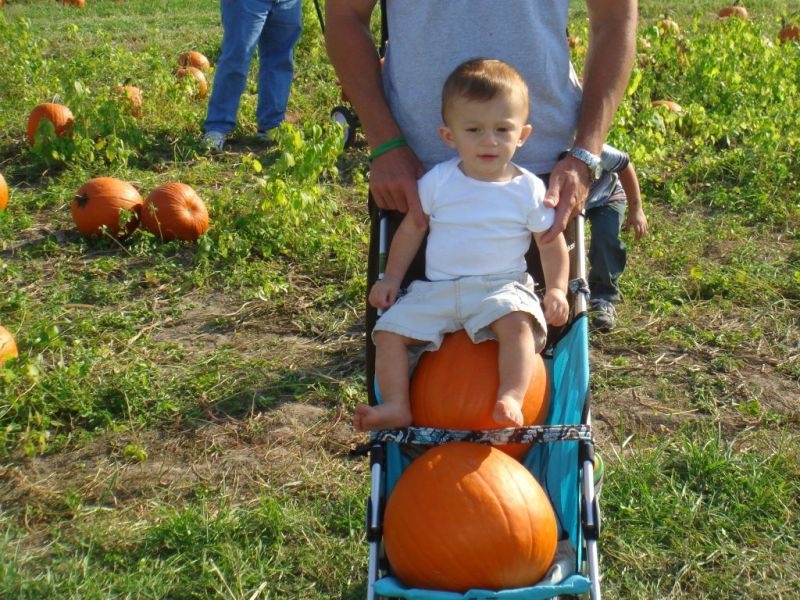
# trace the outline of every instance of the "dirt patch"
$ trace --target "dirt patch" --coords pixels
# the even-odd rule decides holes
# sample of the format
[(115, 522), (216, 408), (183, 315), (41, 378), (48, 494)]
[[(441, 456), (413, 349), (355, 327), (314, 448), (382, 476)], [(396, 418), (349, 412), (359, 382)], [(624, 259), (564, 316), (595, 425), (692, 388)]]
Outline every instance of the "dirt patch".
[[(324, 471), (318, 478), (324, 479), (337, 469), (351, 469), (358, 466), (348, 459), (347, 452), (355, 441), (355, 435), (344, 415), (318, 407), (297, 403), (287, 403), (246, 420), (223, 420), (203, 423), (192, 429), (179, 432), (145, 431), (125, 434), (105, 434), (78, 448), (70, 449), (48, 456), (36, 457), (0, 470), (0, 502), (10, 510), (25, 510), (27, 525), (34, 525), (37, 519), (47, 519), (73, 510), (76, 501), (88, 505), (122, 508), (153, 500), (173, 503), (194, 495), (198, 488), (223, 487), (234, 502), (250, 498), (264, 488), (285, 486)], [(146, 452), (146, 458), (139, 460), (128, 458), (125, 449), (133, 446)]]

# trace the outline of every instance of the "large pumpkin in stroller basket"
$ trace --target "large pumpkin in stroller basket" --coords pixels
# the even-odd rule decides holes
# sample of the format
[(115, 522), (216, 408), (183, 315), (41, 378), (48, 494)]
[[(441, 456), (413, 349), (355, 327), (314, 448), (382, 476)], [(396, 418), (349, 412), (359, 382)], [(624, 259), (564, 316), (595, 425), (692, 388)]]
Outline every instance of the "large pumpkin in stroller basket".
[[(494, 341), (487, 341), (474, 345), (463, 329), (446, 336), (439, 351), (425, 353), (420, 360), (413, 377), (410, 392), (414, 426), (464, 430), (496, 429), (500, 426), (491, 418), (499, 384), (498, 363), (499, 345)], [(522, 406), (525, 427), (543, 423), (549, 410), (549, 394), (547, 374), (542, 358), (537, 353), (534, 372)], [(497, 447), (510, 455), (521, 459), (531, 444), (506, 444)]]
[(386, 553), (394, 574), (408, 587), (464, 592), (473, 588), (495, 590), (523, 587), (535, 584), (543, 577), (552, 563), (557, 543), (557, 526), (554, 512), (547, 495), (532, 475), (522, 464), (492, 447), (474, 443), (456, 442), (432, 448), (411, 463), (399, 479), (387, 502), (384, 520), (384, 538)]

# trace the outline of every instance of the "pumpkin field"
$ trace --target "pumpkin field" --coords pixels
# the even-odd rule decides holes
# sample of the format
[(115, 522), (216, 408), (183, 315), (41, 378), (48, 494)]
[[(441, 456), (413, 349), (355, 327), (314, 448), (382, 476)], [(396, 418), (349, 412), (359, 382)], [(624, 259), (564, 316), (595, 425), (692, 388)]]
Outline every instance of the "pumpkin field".
[[(363, 315), (366, 284), (368, 148), (361, 132), (347, 149), (329, 112), (342, 101), (313, 3), (307, 0), (287, 118), (270, 146), (258, 140), (255, 126), (257, 61), (253, 61), (236, 128), (223, 152), (209, 152), (200, 140), (222, 34), (217, 0), (1, 0), (0, 5), (0, 599), (98, 599), (353, 600), (365, 598), (368, 549), (363, 530), (369, 485), (369, 461), (349, 452), (368, 438), (351, 429), (352, 410), (366, 400)], [(594, 434), (606, 467), (601, 499), (603, 526), (599, 545), (603, 593), (611, 599), (800, 599), (800, 1), (641, 0), (636, 65), (607, 141), (629, 153), (638, 173), (651, 232), (638, 242), (626, 231), (629, 253), (616, 329), (589, 336)], [(572, 0), (569, 35), (578, 73), (588, 47), (586, 5)], [(92, 207), (109, 192), (121, 199), (107, 215)]]

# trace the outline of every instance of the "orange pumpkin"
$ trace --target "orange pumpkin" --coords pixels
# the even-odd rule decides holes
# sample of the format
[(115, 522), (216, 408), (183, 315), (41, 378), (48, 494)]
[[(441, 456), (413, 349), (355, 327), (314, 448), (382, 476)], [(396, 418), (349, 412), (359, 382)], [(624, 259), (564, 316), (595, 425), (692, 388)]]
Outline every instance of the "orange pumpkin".
[(85, 0), (62, 0), (63, 4), (75, 6), (79, 8), (84, 8), (85, 6)]
[(718, 18), (724, 18), (733, 17), (742, 19), (746, 21), (749, 17), (747, 9), (743, 6), (736, 4), (735, 5), (722, 8), (718, 13)]
[(183, 78), (189, 76), (195, 80), (197, 87), (197, 94), (199, 98), (206, 98), (208, 91), (208, 84), (204, 74), (200, 69), (192, 66), (178, 68), (176, 72), (177, 78)]
[(71, 209), (73, 220), (81, 234), (87, 237), (102, 235), (104, 226), (115, 237), (122, 229), (126, 235), (130, 233), (138, 226), (142, 202), (139, 192), (130, 183), (111, 177), (98, 177), (90, 180), (78, 190), (71, 204)]
[(795, 24), (787, 24), (784, 19), (783, 26), (779, 33), (779, 39), (781, 43), (785, 43), (792, 40), (800, 42), (800, 27)]
[(69, 130), (74, 122), (74, 117), (69, 108), (63, 105), (56, 103), (44, 103), (35, 107), (32, 111), (29, 117), (27, 127), (27, 136), (32, 145), (35, 141), (35, 135), (37, 131), (41, 120), (46, 119), (50, 121), (53, 125), (57, 136), (61, 136)]
[(210, 63), (207, 57), (198, 51), (189, 51), (180, 55), (178, 62), (181, 67), (186, 67), (191, 66), (206, 72), (210, 71)]
[[(467, 430), (496, 429), (500, 427), (492, 418), (499, 383), (498, 364), (499, 345), (494, 341), (487, 341), (474, 345), (463, 329), (446, 336), (439, 351), (425, 353), (421, 358), (415, 371), (411, 384), (410, 392), (413, 421), (416, 426)], [(523, 405), (524, 425), (543, 424), (549, 410), (548, 377), (542, 358), (538, 353), (535, 357), (535, 367)], [(522, 458), (531, 444), (509, 444), (497, 447), (515, 458)]]
[(0, 327), (0, 366), (10, 359), (18, 357), (18, 350), (14, 339), (12, 335), (8, 330), (1, 326)]
[(145, 202), (141, 216), (142, 225), (149, 231), (166, 240), (177, 239), (187, 241), (195, 241), (206, 232), (209, 226), (209, 216), (206, 206), (193, 189), (188, 185), (181, 183), (168, 183), (158, 187), (149, 194)]
[(141, 117), (142, 113), (141, 109), (143, 100), (141, 91), (138, 87), (130, 85), (119, 85), (114, 88), (117, 93), (122, 97), (124, 97), (130, 106), (130, 113), (136, 117)]
[(678, 24), (674, 20), (667, 18), (663, 18), (658, 24), (659, 29), (665, 34), (680, 35), (680, 28)]
[(406, 586), (460, 592), (475, 588), (495, 590), (533, 585), (541, 579), (551, 565), (557, 544), (557, 527), (554, 513), (546, 493), (524, 466), (496, 448), (464, 442), (458, 442), (432, 448), (411, 463), (399, 479), (386, 504), (384, 523), (384, 544), (392, 571)]
[(5, 210), (7, 206), (9, 197), (9, 189), (5, 179), (1, 173), (0, 175), (0, 210)]
[(656, 100), (650, 103), (653, 108), (664, 107), (670, 112), (678, 113), (682, 112), (682, 107), (674, 101), (666, 100)]

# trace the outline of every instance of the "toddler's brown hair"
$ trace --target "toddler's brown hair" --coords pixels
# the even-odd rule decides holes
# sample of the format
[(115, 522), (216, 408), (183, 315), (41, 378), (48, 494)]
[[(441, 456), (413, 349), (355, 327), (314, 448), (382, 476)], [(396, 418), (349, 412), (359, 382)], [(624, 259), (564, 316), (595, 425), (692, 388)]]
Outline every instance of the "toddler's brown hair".
[(447, 108), (455, 98), (463, 98), (470, 101), (488, 101), (499, 95), (509, 95), (520, 94), (521, 98), (526, 109), (526, 118), (529, 104), (528, 86), (518, 71), (509, 63), (496, 59), (475, 58), (462, 63), (448, 76), (443, 87), (441, 108), (442, 118), (446, 123)]

